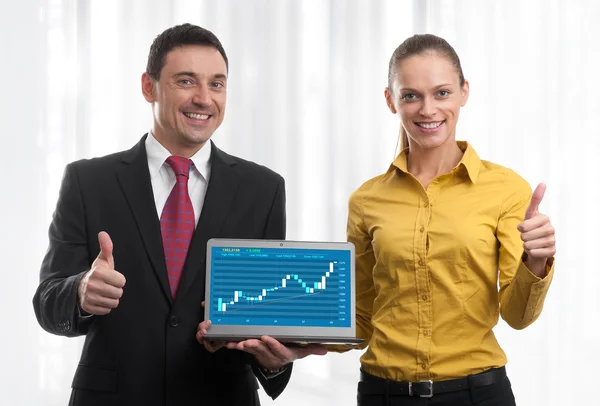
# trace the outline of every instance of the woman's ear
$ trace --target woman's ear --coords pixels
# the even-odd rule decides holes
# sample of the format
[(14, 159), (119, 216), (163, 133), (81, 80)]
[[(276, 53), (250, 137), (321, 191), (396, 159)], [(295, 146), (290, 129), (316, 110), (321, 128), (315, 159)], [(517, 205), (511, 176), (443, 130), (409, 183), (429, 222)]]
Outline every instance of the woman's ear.
[(384, 92), (385, 100), (386, 98), (386, 103), (388, 107), (393, 114), (397, 114), (397, 110), (394, 104), (393, 96), (390, 90), (386, 87)]
[(462, 99), (461, 103), (461, 107), (463, 107), (465, 106), (469, 96), (469, 83), (466, 79), (465, 82), (461, 89)]

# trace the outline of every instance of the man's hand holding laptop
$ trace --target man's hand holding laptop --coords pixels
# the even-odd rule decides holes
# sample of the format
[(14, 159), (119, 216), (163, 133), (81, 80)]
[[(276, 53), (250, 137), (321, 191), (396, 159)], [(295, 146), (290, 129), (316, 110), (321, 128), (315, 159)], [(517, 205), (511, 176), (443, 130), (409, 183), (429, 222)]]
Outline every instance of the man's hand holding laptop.
[[(211, 324), (210, 320), (206, 320), (199, 323), (196, 335), (196, 339), (210, 352), (214, 352), (224, 347), (231, 350), (237, 350), (244, 351), (253, 355), (261, 366), (268, 370), (274, 370), (279, 369), (295, 360), (304, 358), (309, 355), (324, 355), (328, 352), (324, 345), (316, 344), (310, 344), (303, 346), (297, 346), (289, 347), (268, 336), (262, 336), (261, 339), (250, 339), (238, 342), (213, 342), (203, 339), (207, 332)], [(204, 308), (204, 301), (202, 305)]]

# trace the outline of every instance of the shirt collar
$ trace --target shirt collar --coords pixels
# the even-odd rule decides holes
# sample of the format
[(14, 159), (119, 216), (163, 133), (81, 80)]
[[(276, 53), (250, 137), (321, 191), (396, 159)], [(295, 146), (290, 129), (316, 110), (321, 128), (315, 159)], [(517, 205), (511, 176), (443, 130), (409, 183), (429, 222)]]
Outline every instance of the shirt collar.
[[(148, 161), (150, 174), (151, 178), (157, 174), (167, 159), (171, 154), (163, 145), (158, 142), (150, 130), (145, 144)], [(210, 140), (190, 158), (194, 164), (194, 166), (201, 176), (207, 181), (208, 181), (210, 169), (210, 160), (212, 145)]]
[[(465, 169), (472, 183), (476, 183), (479, 173), (481, 165), (481, 160), (475, 150), (465, 141), (457, 141), (457, 145), (463, 152), (463, 156), (457, 165), (455, 169), (461, 167)], [(388, 171), (397, 168), (406, 173), (408, 173), (407, 164), (407, 160), (408, 148), (403, 149), (390, 166)]]

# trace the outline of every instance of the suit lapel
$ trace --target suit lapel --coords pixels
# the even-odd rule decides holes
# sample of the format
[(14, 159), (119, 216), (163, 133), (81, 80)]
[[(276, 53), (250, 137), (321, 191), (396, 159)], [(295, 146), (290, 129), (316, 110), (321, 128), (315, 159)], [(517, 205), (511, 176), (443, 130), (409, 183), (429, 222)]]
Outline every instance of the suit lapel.
[(136, 222), (147, 253), (151, 261), (157, 279), (170, 303), (173, 301), (169, 286), (161, 235), (159, 219), (156, 210), (154, 197), (151, 183), (145, 146), (146, 135), (138, 144), (124, 154), (122, 161), (125, 165), (118, 173), (118, 179)]
[(235, 195), (238, 183), (238, 177), (234, 168), (236, 163), (232, 157), (220, 150), (213, 143), (211, 155), (211, 175), (200, 218), (190, 245), (177, 294), (177, 298), (183, 296), (197, 277), (202, 277), (202, 290), (204, 288), (206, 249), (206, 244), (209, 239), (217, 236)]

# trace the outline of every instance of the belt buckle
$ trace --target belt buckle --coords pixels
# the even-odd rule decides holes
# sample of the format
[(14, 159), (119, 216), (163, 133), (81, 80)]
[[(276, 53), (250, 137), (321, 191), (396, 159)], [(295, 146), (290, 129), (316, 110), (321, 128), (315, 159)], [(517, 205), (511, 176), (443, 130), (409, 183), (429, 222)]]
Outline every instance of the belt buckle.
[[(419, 383), (428, 383), (429, 385), (428, 384), (429, 393), (427, 394), (422, 395), (418, 395), (419, 397), (424, 398), (431, 398), (433, 395), (433, 381), (431, 380), (421, 380), (423, 381), (419, 381)], [(409, 392), (409, 396), (413, 396), (412, 386), (413, 382), (409, 382), (408, 388)]]

